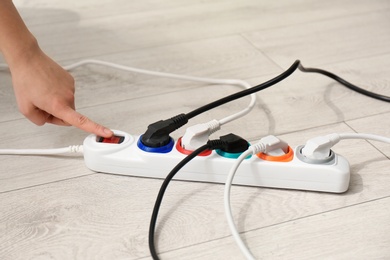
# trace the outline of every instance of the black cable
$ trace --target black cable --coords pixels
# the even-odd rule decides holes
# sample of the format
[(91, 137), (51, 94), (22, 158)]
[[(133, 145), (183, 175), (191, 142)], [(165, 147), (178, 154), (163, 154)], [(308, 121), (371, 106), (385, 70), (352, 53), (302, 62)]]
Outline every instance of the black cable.
[(154, 260), (158, 260), (159, 258), (156, 251), (155, 246), (154, 238), (155, 232), (155, 228), (158, 214), (164, 194), (170, 182), (177, 172), (190, 161), (205, 150), (210, 149), (210, 145), (207, 143), (194, 151), (183, 159), (180, 163), (175, 166), (167, 176), (164, 181), (161, 187), (156, 200), (153, 211), (150, 223), (149, 232), (149, 247), (151, 255)]
[(361, 94), (380, 100), (387, 102), (390, 102), (390, 97), (372, 92), (361, 88), (357, 86), (352, 84), (349, 82), (330, 72), (321, 69), (313, 68), (306, 68), (301, 64), (299, 64), (299, 69), (303, 72), (314, 73), (318, 73), (329, 77), (333, 79), (348, 88)]
[(147, 130), (142, 136), (141, 140), (144, 145), (150, 147), (161, 147), (168, 144), (171, 139), (169, 134), (180, 127), (186, 124), (188, 120), (196, 116), (209, 110), (227, 103), (250, 94), (260, 91), (273, 85), (283, 80), (289, 76), (298, 68), (300, 61), (296, 60), (290, 68), (281, 74), (274, 78), (268, 81), (261, 84), (245, 90), (238, 92), (215, 101), (194, 110), (186, 114), (183, 113), (169, 119), (165, 120), (161, 120), (149, 125)]
[(186, 114), (186, 116), (188, 120), (202, 113), (219, 106), (235, 100), (240, 98), (254, 93), (265, 89), (280, 82), (289, 76), (299, 67), (300, 61), (296, 60), (286, 71), (276, 77), (261, 84), (253, 87), (233, 94), (220, 99), (201, 107), (194, 110)]
[(221, 136), (220, 139), (214, 140), (210, 140), (204, 145), (197, 149), (187, 156), (175, 166), (167, 176), (162, 184), (156, 199), (151, 218), (149, 230), (149, 246), (150, 252), (154, 260), (158, 260), (159, 258), (156, 251), (155, 246), (154, 238), (156, 225), (158, 214), (164, 194), (169, 184), (178, 171), (194, 158), (201, 153), (206, 150), (211, 150), (220, 149), (224, 151), (237, 153), (238, 152), (243, 152), (249, 148), (248, 141), (236, 135), (232, 134), (226, 134), (228, 135)]
[(289, 76), (298, 69), (303, 72), (314, 73), (318, 73), (329, 77), (333, 79), (348, 88), (361, 94), (386, 102), (390, 102), (390, 97), (372, 92), (361, 88), (354, 85), (332, 73), (321, 69), (311, 68), (305, 68), (298, 59), (286, 71), (274, 78), (268, 81), (253, 87), (233, 94), (220, 99), (198, 108), (186, 114), (180, 114), (167, 120), (162, 120), (148, 126), (148, 129), (142, 137), (142, 143), (149, 147), (162, 147), (171, 141), (169, 134), (180, 127), (186, 124), (188, 120), (204, 112), (240, 98), (265, 89), (280, 82)]
[(188, 120), (204, 112), (237, 99), (265, 89), (280, 82), (292, 74), (298, 67), (302, 72), (313, 73), (318, 73), (329, 77), (333, 79), (348, 88), (352, 90), (367, 96), (380, 100), (387, 102), (390, 102), (390, 97), (379, 94), (372, 92), (366, 90), (356, 86), (334, 74), (330, 72), (321, 69), (313, 68), (306, 68), (301, 64), (300, 60), (296, 60), (287, 70), (278, 76), (270, 80), (259, 85), (253, 87), (233, 94), (225, 97), (206, 105), (196, 109), (186, 114), (187, 120)]

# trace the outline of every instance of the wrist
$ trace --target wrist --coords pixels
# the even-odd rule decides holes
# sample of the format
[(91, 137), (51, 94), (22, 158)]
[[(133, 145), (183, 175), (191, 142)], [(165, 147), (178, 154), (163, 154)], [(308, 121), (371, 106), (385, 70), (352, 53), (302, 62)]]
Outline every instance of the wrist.
[(32, 55), (34, 55), (40, 51), (37, 41), (31, 32), (30, 32), (19, 14), (12, 1), (7, 0), (5, 1), (0, 1), (0, 50), (2, 53), (10, 68), (11, 72), (14, 67), (21, 63), (25, 63)]
[(11, 72), (29, 63), (42, 52), (35, 37), (31, 34), (23, 37), (23, 41), (19, 43), (15, 46), (9, 50), (4, 50), (3, 53), (6, 60), (9, 66)]

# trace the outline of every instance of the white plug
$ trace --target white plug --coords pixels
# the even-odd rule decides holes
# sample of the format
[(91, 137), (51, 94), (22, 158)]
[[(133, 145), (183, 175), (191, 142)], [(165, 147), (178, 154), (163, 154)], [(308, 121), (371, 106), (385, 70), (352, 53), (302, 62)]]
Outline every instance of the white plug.
[(195, 125), (188, 128), (187, 128), (185, 133), (181, 140), (181, 145), (184, 149), (188, 150), (193, 151), (205, 144), (206, 144), (209, 139), (209, 136), (220, 129), (220, 123), (219, 121), (214, 119), (215, 120), (209, 121), (211, 122)]
[(260, 153), (260, 152), (271, 156), (282, 156), (288, 153), (289, 146), (286, 142), (272, 135), (271, 135), (261, 138), (259, 142), (250, 146), (250, 148), (253, 152), (251, 153), (255, 154)]
[(273, 156), (281, 156), (287, 153), (288, 151), (288, 144), (282, 140), (272, 135), (271, 135), (261, 138), (261, 142), (263, 142), (264, 143), (266, 147), (263, 153)]
[(325, 136), (321, 136), (313, 138), (307, 141), (305, 145), (302, 149), (302, 154), (306, 157), (310, 159), (314, 159), (319, 160), (326, 159), (330, 156), (331, 148), (340, 141), (340, 136), (337, 134), (332, 134)]

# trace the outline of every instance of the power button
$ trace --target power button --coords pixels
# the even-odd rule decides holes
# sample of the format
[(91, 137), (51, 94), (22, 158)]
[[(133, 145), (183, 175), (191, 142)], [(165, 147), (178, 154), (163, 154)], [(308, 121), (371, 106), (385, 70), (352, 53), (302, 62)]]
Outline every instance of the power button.
[(125, 138), (124, 136), (113, 135), (112, 137), (108, 138), (100, 137), (98, 136), (96, 140), (98, 142), (102, 143), (115, 144), (119, 144), (123, 142)]

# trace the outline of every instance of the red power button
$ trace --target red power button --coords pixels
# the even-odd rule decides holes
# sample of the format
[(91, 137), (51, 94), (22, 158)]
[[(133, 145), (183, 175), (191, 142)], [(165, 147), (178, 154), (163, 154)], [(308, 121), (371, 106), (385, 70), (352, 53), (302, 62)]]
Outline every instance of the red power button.
[(124, 136), (119, 136), (113, 135), (115, 136), (110, 137), (112, 138), (97, 137), (97, 142), (103, 143), (118, 144), (122, 143), (124, 140)]

